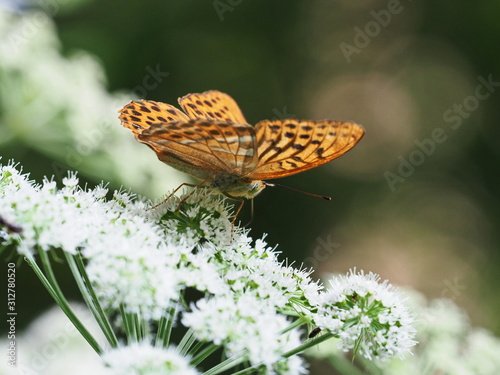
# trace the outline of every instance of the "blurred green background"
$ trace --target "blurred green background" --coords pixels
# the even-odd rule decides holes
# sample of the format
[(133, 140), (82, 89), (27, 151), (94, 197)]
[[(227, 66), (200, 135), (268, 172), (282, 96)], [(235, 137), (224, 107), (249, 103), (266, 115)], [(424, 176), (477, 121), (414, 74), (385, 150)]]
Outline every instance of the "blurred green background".
[[(364, 125), (367, 134), (352, 151), (329, 164), (277, 182), (309, 192), (333, 196), (333, 201), (327, 202), (279, 188), (268, 188), (256, 199), (251, 234), (255, 239), (268, 232), (267, 240), (293, 262), (316, 268), (316, 278), (327, 271), (344, 273), (353, 267), (376, 273), (398, 285), (416, 288), (430, 297), (449, 297), (469, 312), (473, 323), (500, 334), (500, 272), (500, 205), (499, 178), (500, 144), (500, 3), (496, 1), (387, 1), (355, 2), (346, 0), (278, 1), (247, 0), (118, 2), (105, 0), (55, 1), (31, 3), (10, 2), (2, 5), (0, 65), (0, 154), (4, 163), (12, 157), (39, 182), (45, 174), (60, 178), (69, 170), (78, 170), (81, 180), (93, 186), (105, 179), (113, 189), (123, 186), (155, 200), (188, 178), (157, 161), (156, 155), (119, 125), (117, 110), (131, 99), (140, 97), (175, 104), (178, 96), (218, 88), (234, 97), (250, 124), (266, 118), (288, 118), (353, 120)], [(19, 321), (26, 325), (38, 312), (53, 304), (29, 268), (25, 266), (18, 274), (18, 304), (25, 307)], [(250, 216), (248, 203), (240, 218), (245, 223)]]

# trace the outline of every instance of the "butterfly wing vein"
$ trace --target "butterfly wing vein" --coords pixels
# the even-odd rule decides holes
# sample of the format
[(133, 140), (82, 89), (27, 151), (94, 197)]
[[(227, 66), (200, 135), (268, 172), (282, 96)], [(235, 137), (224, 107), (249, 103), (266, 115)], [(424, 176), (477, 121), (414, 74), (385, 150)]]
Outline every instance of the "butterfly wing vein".
[(256, 127), (259, 161), (257, 168), (251, 173), (251, 177), (257, 179), (270, 179), (282, 177), (298, 173), (326, 163), (342, 155), (353, 147), (360, 140), (364, 133), (364, 129), (360, 125), (351, 122), (331, 121), (327, 120), (319, 121), (293, 120), (277, 120), (273, 121), (265, 120), (258, 123)]

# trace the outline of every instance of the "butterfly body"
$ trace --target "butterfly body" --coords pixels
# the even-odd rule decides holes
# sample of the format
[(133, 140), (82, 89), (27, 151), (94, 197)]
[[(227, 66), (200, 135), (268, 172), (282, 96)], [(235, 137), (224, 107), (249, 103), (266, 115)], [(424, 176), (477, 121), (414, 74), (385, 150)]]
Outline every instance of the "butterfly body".
[(283, 177), (301, 172), (326, 163), (342, 155), (353, 147), (365, 133), (362, 126), (352, 122), (334, 121), (327, 120), (317, 121), (290, 119), (261, 121), (255, 126), (248, 124), (235, 101), (226, 94), (213, 90), (198, 94), (189, 94), (179, 99), (179, 103), (184, 112), (169, 104), (146, 100), (128, 103), (120, 111), (120, 119), (123, 126), (131, 130), (139, 142), (144, 143), (154, 150), (160, 160), (203, 181), (199, 186), (209, 188), (229, 196), (252, 199), (264, 189), (266, 184), (263, 180)]

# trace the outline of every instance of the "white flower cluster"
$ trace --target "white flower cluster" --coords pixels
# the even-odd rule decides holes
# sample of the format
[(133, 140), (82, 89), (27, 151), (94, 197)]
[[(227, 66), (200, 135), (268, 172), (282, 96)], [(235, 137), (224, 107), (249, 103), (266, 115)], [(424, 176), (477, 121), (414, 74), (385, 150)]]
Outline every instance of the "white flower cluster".
[(279, 369), (280, 374), (298, 374), (305, 373), (304, 363), (297, 357), (284, 359), (281, 355), (301, 345), (300, 332), (296, 329), (287, 330), (291, 323), (283, 313), (290, 308), (289, 299), (296, 294), (302, 294), (305, 287), (316, 289), (320, 287), (311, 281), (309, 274), (280, 264), (276, 253), (261, 239), (252, 244), (252, 239), (238, 228), (232, 229), (230, 215), (222, 201), (202, 192), (196, 192), (182, 203), (181, 212), (173, 210), (180, 202), (178, 197), (156, 212), (164, 226), (167, 240), (173, 248), (178, 246), (182, 259), (177, 273), (182, 285), (205, 293), (205, 297), (187, 306), (182, 317), (183, 325), (192, 329), (199, 341), (211, 341), (218, 345), (223, 345), (229, 355), (245, 354), (252, 366), (265, 366), (270, 374)]
[(18, 248), (26, 254), (58, 248), (75, 255), (78, 250), (88, 261), (87, 271), (96, 288), (96, 292), (105, 308), (117, 309), (123, 305), (127, 312), (140, 314), (147, 319), (159, 319), (178, 297), (176, 278), (165, 277), (165, 269), (173, 268), (179, 257), (173, 248), (169, 248), (165, 245), (159, 228), (147, 222), (145, 218), (134, 214), (138, 210), (146, 211), (146, 205), (141, 201), (125, 206), (133, 198), (125, 194), (115, 193), (115, 199), (108, 202), (104, 201), (108, 190), (100, 186), (86, 192), (78, 187), (78, 180), (74, 174), (63, 179), (63, 188), (58, 190), (54, 181), (45, 180), (41, 186), (31, 182), (12, 165), (0, 167), (0, 212), (5, 221), (21, 225), (22, 234), (3, 232), (4, 242), (18, 242), (22, 236), (22, 245)]
[(340, 338), (339, 347), (345, 351), (352, 350), (357, 346), (362, 355), (368, 359), (375, 358), (382, 361), (397, 355), (401, 356), (417, 343), (413, 340), (415, 333), (413, 326), (413, 317), (397, 290), (386, 281), (380, 283), (380, 277), (372, 273), (365, 275), (362, 271), (356, 274), (352, 269), (348, 276), (335, 276), (329, 282), (329, 288), (318, 296), (317, 312), (314, 317), (314, 322), (322, 329), (326, 329)]
[(184, 357), (174, 347), (166, 348), (162, 348), (154, 347), (145, 341), (140, 343), (133, 343), (125, 347), (111, 350), (105, 353), (102, 358), (104, 362), (110, 369), (109, 375), (160, 375), (164, 374), (173, 375), (196, 375), (200, 373), (189, 365), (188, 358)]
[[(385, 362), (377, 361), (375, 367), (367, 372), (388, 375), (454, 374), (461, 375), (497, 375), (500, 368), (500, 339), (490, 332), (483, 329), (471, 327), (467, 314), (451, 301), (446, 299), (436, 299), (429, 301), (422, 295), (414, 291), (407, 291), (408, 303), (415, 315), (416, 339), (419, 343), (412, 349), (413, 355), (402, 358), (393, 358)], [(337, 339), (340, 348), (334, 348), (329, 341), (322, 343), (317, 347), (312, 348), (306, 353), (311, 356), (329, 360), (335, 363), (343, 346), (342, 339)]]
[[(323, 285), (310, 279), (310, 273), (279, 262), (278, 255), (263, 239), (254, 242), (243, 229), (232, 227), (231, 216), (223, 201), (208, 194), (202, 189), (179, 198), (173, 197), (155, 209), (149, 209), (145, 203), (128, 194), (115, 192), (113, 199), (106, 201), (107, 190), (101, 187), (85, 191), (79, 188), (77, 176), (71, 175), (63, 181), (64, 187), (58, 191), (54, 182), (46, 181), (40, 186), (31, 182), (11, 165), (0, 167), (0, 213), (5, 220), (21, 227), (23, 232), (0, 231), (0, 243), (22, 244), (21, 251), (33, 253), (55, 249), (82, 255), (86, 262), (86, 271), (101, 305), (109, 312), (135, 314), (146, 328), (145, 339), (154, 337), (153, 330), (161, 319), (172, 319), (171, 312), (177, 310), (173, 323), (181, 323), (198, 342), (221, 346), (228, 357), (240, 358), (258, 371), (271, 374), (306, 374), (305, 362), (295, 354), (305, 343), (299, 325), (311, 322), (341, 338), (345, 349), (353, 349), (358, 340), (363, 355), (381, 358), (403, 353), (413, 344), (411, 318), (398, 296), (387, 283), (380, 284), (374, 275), (353, 274), (330, 282), (330, 290), (322, 291)], [(158, 354), (158, 359), (167, 356), (163, 348), (152, 348), (143, 343), (139, 347), (115, 349), (105, 359), (111, 368), (121, 362), (126, 367), (133, 364), (118, 359), (133, 352), (144, 351), (142, 365)], [(159, 362), (151, 362), (153, 369)]]

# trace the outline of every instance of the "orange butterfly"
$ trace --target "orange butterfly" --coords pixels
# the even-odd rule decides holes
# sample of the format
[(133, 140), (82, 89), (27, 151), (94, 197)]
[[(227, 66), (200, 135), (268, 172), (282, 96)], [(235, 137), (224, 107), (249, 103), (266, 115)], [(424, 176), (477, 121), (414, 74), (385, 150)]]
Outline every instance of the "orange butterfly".
[(356, 123), (329, 120), (317, 121), (290, 119), (260, 121), (255, 127), (248, 124), (236, 102), (229, 95), (213, 90), (198, 94), (189, 94), (179, 99), (179, 103), (184, 112), (168, 104), (147, 100), (133, 101), (121, 108), (119, 117), (123, 126), (131, 130), (139, 142), (144, 143), (154, 150), (160, 160), (177, 169), (204, 181), (197, 185), (211, 188), (231, 198), (242, 201), (236, 216), (244, 203), (241, 198), (251, 199), (261, 192), (265, 187), (274, 185), (261, 180), (278, 178), (298, 173), (326, 163), (342, 155), (352, 148), (364, 135), (364, 128)]

